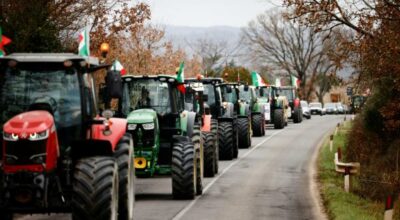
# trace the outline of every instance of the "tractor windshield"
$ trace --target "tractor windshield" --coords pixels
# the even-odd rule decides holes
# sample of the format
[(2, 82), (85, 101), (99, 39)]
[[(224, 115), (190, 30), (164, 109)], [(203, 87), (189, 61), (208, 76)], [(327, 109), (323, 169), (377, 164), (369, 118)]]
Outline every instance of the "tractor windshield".
[(82, 123), (81, 110), (80, 90), (77, 71), (73, 68), (65, 69), (62, 64), (40, 63), (20, 63), (17, 68), (5, 68), (0, 71), (0, 124), (2, 128), (4, 123), (16, 115), (31, 110), (47, 110), (54, 116), (56, 127), (60, 128), (73, 126)]
[(251, 91), (249, 87), (247, 91), (245, 91), (244, 86), (239, 86), (239, 94), (240, 100), (246, 101), (250, 101), (251, 99)]
[(271, 91), (272, 91), (271, 87), (259, 87), (256, 92), (257, 97), (260, 98), (267, 98), (271, 95)]
[(278, 89), (277, 93), (281, 96), (286, 96), (288, 100), (293, 100), (294, 98), (294, 93), (292, 89)]
[[(221, 87), (221, 91), (223, 99), (223, 101), (232, 103), (236, 103), (238, 100), (238, 98), (234, 87), (230, 85), (226, 85)], [(231, 88), (228, 88), (229, 87)]]
[(204, 84), (204, 95), (205, 93), (208, 97), (207, 103), (211, 108), (211, 106), (215, 106), (216, 100), (215, 92), (214, 87), (212, 84)]
[(138, 109), (149, 108), (154, 109), (157, 113), (161, 114), (170, 113), (171, 111), (169, 83), (160, 81), (157, 79), (151, 79), (137, 79), (127, 82), (125, 81), (123, 86), (122, 107), (122, 114), (127, 115), (132, 111)]

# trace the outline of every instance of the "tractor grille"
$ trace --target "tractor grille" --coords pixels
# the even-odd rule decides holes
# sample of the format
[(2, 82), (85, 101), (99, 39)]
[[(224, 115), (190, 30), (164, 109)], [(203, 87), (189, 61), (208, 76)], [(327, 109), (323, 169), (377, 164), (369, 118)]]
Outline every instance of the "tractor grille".
[(134, 142), (134, 146), (137, 147), (152, 147), (154, 144), (154, 140), (155, 136), (154, 129), (150, 130), (145, 130), (140, 126), (142, 125), (138, 125), (138, 126), (133, 132), (132, 130), (132, 134)]
[[(9, 165), (21, 165), (38, 164), (45, 163), (46, 159), (46, 145), (47, 139), (43, 140), (37, 141), (22, 140), (16, 141), (6, 141), (5, 147), (6, 157), (5, 163)], [(38, 161), (38, 157), (34, 156), (40, 156), (41, 154), (42, 159)]]

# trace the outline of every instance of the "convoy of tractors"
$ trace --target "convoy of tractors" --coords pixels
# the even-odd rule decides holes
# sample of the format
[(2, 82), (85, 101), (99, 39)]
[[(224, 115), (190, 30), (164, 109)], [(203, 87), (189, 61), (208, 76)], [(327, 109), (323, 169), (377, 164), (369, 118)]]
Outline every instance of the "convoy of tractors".
[[(240, 148), (250, 148), (252, 136), (260, 137), (265, 135), (266, 124), (273, 124), (274, 129), (283, 129), (291, 118), (295, 124), (302, 122), (302, 109), (294, 87), (254, 86), (239, 82), (227, 82), (220, 78), (206, 78), (198, 76), (181, 82), (173, 75), (121, 75), (109, 69), (110, 65), (73, 54), (11, 54), (0, 59), (0, 124), (1, 128), (0, 173), (0, 219), (13, 219), (14, 213), (71, 213), (73, 219), (134, 219), (135, 178), (150, 178), (156, 175), (169, 175), (172, 180), (172, 196), (176, 199), (192, 199), (203, 193), (203, 177), (213, 177), (218, 174), (218, 161), (236, 159)], [(106, 82), (99, 89), (93, 78), (102, 70), (107, 70)], [(98, 97), (105, 102), (106, 109), (100, 109)], [(109, 110), (111, 100), (115, 100), (113, 111)]]

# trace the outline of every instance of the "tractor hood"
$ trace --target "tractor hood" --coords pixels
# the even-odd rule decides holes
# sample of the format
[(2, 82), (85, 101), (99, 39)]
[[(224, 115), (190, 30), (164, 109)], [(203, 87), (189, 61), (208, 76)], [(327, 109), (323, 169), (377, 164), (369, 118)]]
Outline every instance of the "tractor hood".
[(31, 111), (23, 113), (17, 115), (12, 118), (6, 123), (4, 125), (3, 131), (6, 133), (17, 135), (19, 136), (19, 138), (25, 139), (29, 137), (29, 135), (34, 134), (39, 132), (43, 132), (53, 127), (54, 123), (53, 116), (49, 112), (45, 111)]
[(154, 110), (150, 109), (138, 109), (140, 110), (136, 110), (130, 113), (127, 118), (128, 122), (128, 123), (133, 124), (131, 123), (138, 124), (150, 123), (154, 122), (157, 117), (157, 113)]

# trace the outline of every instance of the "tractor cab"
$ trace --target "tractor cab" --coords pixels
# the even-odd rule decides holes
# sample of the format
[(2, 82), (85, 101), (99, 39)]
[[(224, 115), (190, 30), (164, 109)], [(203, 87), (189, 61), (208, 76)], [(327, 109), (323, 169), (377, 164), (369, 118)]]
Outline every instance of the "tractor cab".
[[(2, 184), (0, 188), (0, 212), (5, 219), (12, 218), (13, 213), (34, 213), (71, 212), (74, 219), (77, 215), (77, 205), (72, 198), (76, 191), (92, 193), (100, 189), (92, 188), (96, 183), (91, 180), (85, 179), (85, 184), (92, 190), (84, 191), (74, 181), (82, 180), (83, 176), (81, 172), (74, 172), (84, 164), (93, 164), (98, 159), (108, 157), (111, 164), (114, 164), (113, 153), (120, 148), (120, 140), (124, 137), (126, 129), (126, 120), (114, 118), (105, 110), (105, 118), (101, 118), (98, 114), (93, 73), (97, 70), (109, 67), (109, 65), (100, 65), (96, 58), (86, 58), (70, 53), (16, 53), (0, 58), (0, 123), (1, 139), (0, 180)], [(122, 216), (128, 212), (132, 213), (132, 209), (122, 205), (120, 210), (116, 210), (117, 206), (111, 212), (119, 212)], [(104, 182), (113, 182), (118, 176), (112, 173), (104, 177)], [(87, 175), (97, 175), (95, 166), (86, 166)], [(123, 146), (128, 150), (134, 146), (129, 145), (130, 137), (126, 137), (127, 145)], [(111, 184), (102, 190), (114, 190), (118, 187)], [(119, 197), (133, 203), (132, 197)], [(111, 198), (104, 200), (104, 204), (112, 204)], [(94, 202), (86, 206), (89, 211), (96, 203)], [(119, 179), (130, 178), (121, 174)], [(81, 214), (88, 210), (79, 210)], [(129, 163), (130, 159), (121, 163)], [(128, 188), (133, 190), (133, 185)], [(133, 179), (128, 182), (133, 183)]]
[[(169, 171), (161, 169), (163, 165), (167, 165), (171, 164), (171, 150), (172, 141), (171, 137), (174, 135), (182, 135), (182, 131), (180, 123), (180, 114), (184, 109), (184, 97), (177, 87), (178, 84), (175, 78), (170, 76), (123, 76), (123, 90), (120, 108), (123, 117), (127, 117), (128, 121), (128, 131), (134, 136), (135, 153), (138, 158), (143, 158), (142, 162), (136, 161), (135, 166), (139, 175), (143, 172), (143, 174), (150, 172), (150, 176), (156, 171), (163, 173)], [(144, 161), (149, 162), (147, 165)]]
[(284, 96), (287, 98), (291, 112), (290, 117), (293, 121), (294, 123), (298, 123), (302, 122), (303, 116), (302, 112), (302, 108), (300, 104), (300, 100), (298, 97), (297, 92), (295, 87), (289, 86), (285, 86), (281, 87), (278, 87), (277, 89), (277, 93), (282, 96)]

